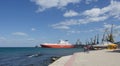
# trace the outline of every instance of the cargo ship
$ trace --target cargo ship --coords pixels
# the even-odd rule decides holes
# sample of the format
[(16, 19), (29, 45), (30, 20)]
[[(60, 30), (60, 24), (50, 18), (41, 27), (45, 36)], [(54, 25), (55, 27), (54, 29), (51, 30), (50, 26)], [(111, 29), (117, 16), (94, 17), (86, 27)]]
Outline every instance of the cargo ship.
[(74, 48), (75, 46), (67, 42), (69, 41), (67, 40), (63, 41), (65, 40), (61, 40), (57, 43), (46, 43), (40, 44), (41, 47), (46, 48)]

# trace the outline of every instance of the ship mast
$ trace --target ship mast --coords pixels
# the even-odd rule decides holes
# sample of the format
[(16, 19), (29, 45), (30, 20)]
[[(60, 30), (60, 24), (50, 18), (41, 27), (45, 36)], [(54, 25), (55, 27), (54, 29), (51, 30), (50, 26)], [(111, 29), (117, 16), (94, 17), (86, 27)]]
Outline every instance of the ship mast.
[(99, 44), (99, 34), (97, 34), (97, 44)]
[(82, 44), (79, 38), (76, 42), (76, 45), (81, 45)]
[(94, 42), (94, 46), (96, 43), (96, 37), (95, 35)]
[(106, 42), (105, 36), (108, 29), (105, 29), (105, 31), (102, 38), (102, 44), (105, 40)]
[(112, 23), (111, 32), (109, 36), (108, 35), (109, 39), (108, 37), (109, 40), (107, 41), (114, 42), (113, 35), (113, 25)]

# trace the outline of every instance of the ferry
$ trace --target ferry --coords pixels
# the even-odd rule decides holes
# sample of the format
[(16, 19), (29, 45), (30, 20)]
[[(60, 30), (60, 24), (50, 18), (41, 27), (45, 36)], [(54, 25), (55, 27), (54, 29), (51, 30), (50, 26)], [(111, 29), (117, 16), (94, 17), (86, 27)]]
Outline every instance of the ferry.
[(61, 40), (57, 43), (46, 43), (40, 44), (41, 47), (46, 48), (74, 48), (75, 46), (67, 42), (69, 41), (67, 40), (63, 41), (65, 40)]

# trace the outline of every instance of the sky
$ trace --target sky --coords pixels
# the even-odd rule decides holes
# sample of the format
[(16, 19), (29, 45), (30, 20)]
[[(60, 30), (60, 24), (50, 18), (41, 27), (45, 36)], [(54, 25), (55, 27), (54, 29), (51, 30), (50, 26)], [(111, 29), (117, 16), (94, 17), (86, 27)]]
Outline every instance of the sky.
[(120, 0), (0, 0), (0, 47), (33, 47), (37, 45), (39, 45), (43, 43), (55, 43), (59, 41), (57, 40), (69, 40), (69, 42), (73, 44), (74, 43), (78, 40), (76, 39), (80, 39), (80, 41), (84, 43), (92, 38), (94, 38), (95, 35), (99, 34), (100, 41), (101, 39), (103, 34), (106, 29), (109, 29), (107, 30), (109, 33), (112, 23), (114, 28), (114, 31), (113, 31), (115, 42), (120, 41)]

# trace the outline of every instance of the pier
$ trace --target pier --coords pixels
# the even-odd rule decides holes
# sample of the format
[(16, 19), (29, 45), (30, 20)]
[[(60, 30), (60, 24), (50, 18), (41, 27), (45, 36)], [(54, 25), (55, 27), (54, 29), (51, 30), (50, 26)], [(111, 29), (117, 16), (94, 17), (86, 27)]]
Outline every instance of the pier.
[(109, 50), (105, 49), (106, 50), (100, 50), (90, 51), (89, 53), (85, 52), (79, 52), (72, 54), (74, 55), (64, 56), (62, 57), (56, 61), (49, 65), (50, 66), (120, 66), (120, 61), (119, 63), (120, 59), (120, 50), (119, 49), (114, 51), (113, 50)]

